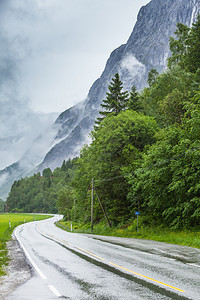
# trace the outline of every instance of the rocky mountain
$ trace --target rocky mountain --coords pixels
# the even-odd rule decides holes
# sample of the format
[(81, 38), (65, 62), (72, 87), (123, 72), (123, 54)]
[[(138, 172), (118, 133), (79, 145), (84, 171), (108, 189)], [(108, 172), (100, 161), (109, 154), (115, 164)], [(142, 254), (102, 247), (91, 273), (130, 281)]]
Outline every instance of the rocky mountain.
[(31, 145), (30, 149), (23, 158), (0, 172), (0, 197), (5, 196), (8, 192), (12, 182), (26, 175), (30, 171), (34, 172), (41, 171), (45, 168), (49, 167), (53, 169), (61, 165), (63, 161), (78, 155), (83, 145), (90, 143), (89, 133), (93, 128), (95, 120), (101, 107), (102, 100), (105, 99), (108, 86), (115, 73), (118, 72), (123, 83), (125, 90), (130, 90), (134, 84), (139, 90), (147, 85), (148, 72), (154, 67), (160, 72), (166, 68), (167, 62), (170, 52), (168, 43), (170, 36), (173, 36), (176, 29), (176, 24), (179, 22), (190, 26), (195, 19), (200, 9), (200, 0), (151, 0), (148, 4), (140, 9), (135, 26), (126, 44), (123, 44), (112, 52), (107, 62), (104, 70), (101, 76), (94, 83), (90, 89), (87, 98), (82, 102), (61, 113), (56, 120), (54, 124), (57, 133), (51, 136), (52, 140), (47, 142), (49, 151), (44, 157), (42, 162), (37, 168), (38, 160), (35, 159), (30, 166), (26, 166), (26, 158), (31, 156), (34, 151), (41, 155), (42, 151), (38, 148), (43, 137), (35, 140), (35, 145)]
[(116, 72), (118, 72), (123, 83), (125, 90), (130, 90), (134, 83), (138, 90), (146, 86), (147, 82), (148, 72), (154, 67), (159, 73), (166, 68), (168, 58), (170, 54), (169, 45), (169, 37), (174, 35), (177, 23), (182, 23), (191, 26), (200, 9), (200, 0), (152, 0), (145, 6), (140, 9), (135, 26), (126, 44), (122, 45), (111, 53), (101, 77), (96, 80), (90, 89), (86, 100), (82, 103), (64, 111), (55, 122), (61, 126), (58, 133), (56, 145), (48, 152), (39, 168), (41, 170), (47, 167), (54, 168), (61, 165), (64, 159), (66, 160), (79, 154), (79, 151), (83, 145), (88, 143), (88, 134), (92, 129), (96, 118), (101, 107), (102, 100), (105, 99), (108, 85)]

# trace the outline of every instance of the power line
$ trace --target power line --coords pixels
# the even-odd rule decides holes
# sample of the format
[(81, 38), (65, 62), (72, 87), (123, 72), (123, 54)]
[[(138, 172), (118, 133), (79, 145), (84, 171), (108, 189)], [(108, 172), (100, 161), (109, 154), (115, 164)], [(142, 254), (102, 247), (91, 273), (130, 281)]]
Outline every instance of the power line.
[[(182, 156), (185, 156), (186, 154), (194, 152), (196, 150), (200, 150), (200, 147), (197, 147), (190, 149), (183, 153), (176, 155), (172, 157), (158, 162), (154, 164), (148, 165), (144, 168), (137, 168), (142, 171), (142, 170), (151, 169), (156, 167), (161, 166), (165, 164)], [(105, 179), (99, 179), (95, 180), (96, 183), (113, 181), (113, 180), (121, 178), (125, 178), (127, 176), (136, 174), (134, 173), (136, 172), (133, 172), (129, 173), (125, 173), (124, 175), (120, 175), (118, 176), (112, 177)]]

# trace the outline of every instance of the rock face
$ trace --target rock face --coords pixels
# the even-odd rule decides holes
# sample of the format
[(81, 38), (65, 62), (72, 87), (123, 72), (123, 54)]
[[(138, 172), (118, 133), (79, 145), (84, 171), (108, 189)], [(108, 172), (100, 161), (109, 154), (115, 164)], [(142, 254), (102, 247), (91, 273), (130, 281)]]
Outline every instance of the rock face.
[(156, 68), (159, 73), (166, 68), (168, 58), (170, 54), (169, 47), (169, 37), (173, 35), (176, 29), (176, 24), (180, 22), (189, 26), (191, 25), (200, 10), (200, 0), (151, 0), (147, 5), (141, 8), (134, 28), (126, 44), (120, 46), (112, 52), (107, 62), (104, 70), (101, 76), (94, 83), (90, 89), (87, 98), (82, 102), (61, 113), (53, 126), (57, 129), (55, 134), (48, 143), (51, 147), (45, 148), (50, 150), (46, 155), (42, 163), (37, 167), (38, 163), (38, 159), (31, 162), (28, 166), (27, 161), (36, 153), (42, 153), (39, 148), (40, 142), (43, 137), (35, 140), (35, 144), (31, 146), (29, 150), (23, 158), (0, 172), (0, 197), (5, 198), (14, 180), (18, 180), (22, 177), (30, 175), (49, 167), (53, 169), (61, 165), (63, 161), (79, 155), (79, 152), (83, 145), (90, 143), (89, 133), (93, 128), (95, 120), (101, 107), (102, 100), (106, 98), (107, 89), (114, 75), (118, 72), (123, 83), (124, 89), (129, 91), (134, 84), (139, 90), (146, 86), (147, 82), (148, 73), (152, 68)]
[(156, 68), (159, 73), (166, 68), (168, 58), (170, 54), (169, 45), (169, 37), (174, 35), (177, 23), (182, 23), (191, 26), (200, 9), (200, 0), (153, 0), (145, 6), (140, 9), (136, 24), (126, 44), (122, 45), (111, 53), (104, 70), (100, 78), (96, 80), (90, 89), (87, 97), (84, 102), (65, 111), (59, 116), (56, 122), (60, 127), (57, 137), (57, 144), (48, 152), (39, 168), (41, 170), (47, 167), (54, 168), (61, 165), (63, 161), (78, 155), (82, 146), (89, 141), (88, 136), (89, 132), (93, 129), (94, 122), (101, 107), (102, 100), (105, 99), (108, 86), (115, 73), (119, 73), (122, 82), (125, 90), (130, 90), (134, 84), (139, 90), (146, 86), (148, 73), (152, 68)]

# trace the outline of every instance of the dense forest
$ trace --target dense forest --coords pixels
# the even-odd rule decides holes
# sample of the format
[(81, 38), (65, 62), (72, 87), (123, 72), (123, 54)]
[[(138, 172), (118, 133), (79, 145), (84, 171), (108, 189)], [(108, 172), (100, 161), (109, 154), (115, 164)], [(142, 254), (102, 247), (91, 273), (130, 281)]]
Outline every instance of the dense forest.
[(199, 225), (200, 217), (200, 86), (200, 15), (197, 19), (191, 28), (181, 24), (177, 24), (176, 37), (169, 40), (171, 56), (168, 60), (168, 68), (160, 75), (154, 68), (150, 72), (148, 78), (148, 86), (138, 93), (134, 85), (130, 93), (123, 91), (123, 84), (120, 80), (119, 73), (115, 75), (110, 83), (106, 97), (102, 103), (102, 110), (91, 134), (92, 142), (81, 150), (80, 157), (64, 162), (62, 166), (52, 171), (48, 169), (31, 177), (14, 182), (8, 197), (6, 204), (9, 211), (63, 213), (66, 219), (82, 223), (90, 222), (91, 210), (91, 193), (94, 197), (94, 222), (100, 222), (106, 215), (112, 225), (125, 224), (133, 220), (135, 211), (140, 211), (144, 224), (161, 224), (174, 228), (186, 228)]
[(0, 201), (0, 213), (4, 212), (4, 204), (5, 204), (3, 200), (1, 198)]

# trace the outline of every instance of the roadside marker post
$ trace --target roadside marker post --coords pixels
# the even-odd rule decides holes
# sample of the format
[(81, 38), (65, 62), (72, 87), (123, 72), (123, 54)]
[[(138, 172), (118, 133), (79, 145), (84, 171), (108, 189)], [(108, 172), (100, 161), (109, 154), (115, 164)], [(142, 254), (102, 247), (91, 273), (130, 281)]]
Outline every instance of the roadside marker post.
[(140, 214), (140, 212), (138, 211), (136, 211), (135, 214), (137, 217), (137, 232), (138, 230), (138, 217)]

